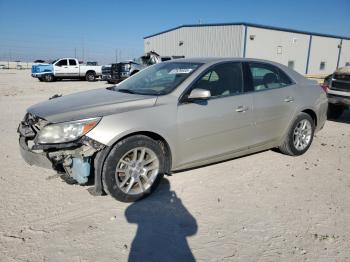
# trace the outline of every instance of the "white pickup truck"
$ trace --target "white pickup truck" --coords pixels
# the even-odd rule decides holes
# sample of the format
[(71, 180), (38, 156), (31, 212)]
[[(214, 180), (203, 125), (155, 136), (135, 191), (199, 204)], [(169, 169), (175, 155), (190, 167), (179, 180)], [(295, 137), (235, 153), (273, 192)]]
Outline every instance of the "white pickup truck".
[(95, 66), (80, 64), (78, 60), (74, 58), (62, 58), (56, 60), (49, 64), (40, 63), (32, 65), (32, 77), (38, 78), (41, 81), (45, 81), (49, 82), (53, 81), (57, 79), (84, 79), (88, 81), (95, 81), (97, 77), (101, 76), (102, 72), (102, 66)]

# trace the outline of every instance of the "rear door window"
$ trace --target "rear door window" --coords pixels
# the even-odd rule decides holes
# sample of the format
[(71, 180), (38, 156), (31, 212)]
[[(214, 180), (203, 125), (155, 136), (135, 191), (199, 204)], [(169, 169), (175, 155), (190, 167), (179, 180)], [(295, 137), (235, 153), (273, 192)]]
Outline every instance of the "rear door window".
[(259, 91), (278, 88), (284, 87), (292, 84), (293, 83), (289, 77), (280, 69), (272, 65), (263, 63), (249, 63), (249, 65), (252, 81), (254, 91)]
[(72, 59), (69, 59), (69, 65), (72, 66), (76, 66), (77, 65), (76, 60)]

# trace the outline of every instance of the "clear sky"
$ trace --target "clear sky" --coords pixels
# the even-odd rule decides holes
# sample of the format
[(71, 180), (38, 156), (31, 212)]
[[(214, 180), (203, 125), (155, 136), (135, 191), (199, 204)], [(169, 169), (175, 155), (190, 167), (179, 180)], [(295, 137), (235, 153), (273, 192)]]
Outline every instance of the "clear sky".
[(350, 0), (287, 0), (230, 0), (204, 0), (192, 1), (176, 0), (171, 1), (161, 0), (134, 1), (82, 0), (0, 0), (0, 60), (6, 60), (10, 57), (14, 60), (29, 61), (61, 57), (72, 57), (76, 54), (80, 60), (84, 56), (85, 60), (96, 61), (106, 63), (116, 61), (116, 53), (120, 59), (127, 59), (139, 56), (143, 53), (143, 37), (155, 33), (184, 24), (209, 23), (242, 22), (248, 22), (280, 27), (346, 36), (350, 36)]

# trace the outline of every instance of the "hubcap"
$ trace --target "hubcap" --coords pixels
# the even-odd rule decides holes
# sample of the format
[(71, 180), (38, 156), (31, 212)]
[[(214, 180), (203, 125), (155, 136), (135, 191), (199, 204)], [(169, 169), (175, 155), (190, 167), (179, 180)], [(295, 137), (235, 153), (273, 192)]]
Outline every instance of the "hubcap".
[(311, 140), (312, 130), (312, 126), (309, 120), (305, 119), (304, 119), (300, 121), (296, 126), (293, 133), (293, 142), (296, 149), (300, 151), (304, 150), (309, 144)]
[(144, 147), (139, 147), (131, 150), (126, 153), (119, 161), (117, 165), (115, 174), (116, 180), (118, 186), (124, 193), (131, 194), (138, 194), (142, 193), (146, 191), (151, 187), (155, 180), (158, 174), (159, 170), (159, 160), (154, 151), (148, 148)]

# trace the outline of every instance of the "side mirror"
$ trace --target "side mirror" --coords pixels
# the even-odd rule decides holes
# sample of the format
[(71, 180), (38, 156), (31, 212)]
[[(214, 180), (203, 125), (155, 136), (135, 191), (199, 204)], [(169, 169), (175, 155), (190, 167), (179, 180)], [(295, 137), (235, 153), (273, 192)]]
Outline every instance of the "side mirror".
[(211, 94), (209, 90), (202, 89), (198, 88), (196, 88), (192, 90), (188, 97), (188, 100), (192, 101), (195, 100), (205, 100), (211, 97)]

